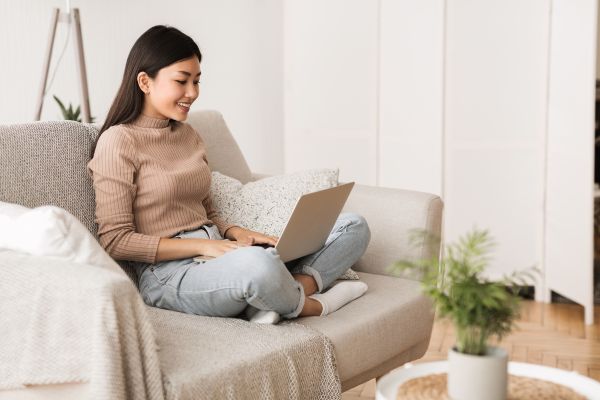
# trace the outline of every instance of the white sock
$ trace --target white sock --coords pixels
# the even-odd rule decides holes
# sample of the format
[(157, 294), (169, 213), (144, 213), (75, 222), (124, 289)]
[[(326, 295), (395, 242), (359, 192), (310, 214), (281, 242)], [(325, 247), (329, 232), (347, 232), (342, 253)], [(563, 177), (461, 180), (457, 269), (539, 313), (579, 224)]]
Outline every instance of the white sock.
[(323, 312), (319, 315), (323, 316), (334, 312), (343, 306), (361, 296), (367, 291), (368, 287), (366, 283), (359, 281), (343, 281), (330, 288), (330, 289), (323, 293), (310, 295), (309, 297), (318, 301), (322, 304)]
[(276, 324), (281, 320), (280, 316), (277, 312), (268, 310), (261, 310), (250, 305), (245, 309), (245, 314), (249, 321), (250, 322), (266, 324)]

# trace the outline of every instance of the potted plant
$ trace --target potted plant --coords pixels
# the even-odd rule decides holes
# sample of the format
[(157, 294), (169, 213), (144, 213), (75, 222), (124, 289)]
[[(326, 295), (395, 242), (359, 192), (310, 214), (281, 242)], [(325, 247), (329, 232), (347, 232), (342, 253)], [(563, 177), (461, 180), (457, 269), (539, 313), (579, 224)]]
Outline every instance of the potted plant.
[[(55, 95), (52, 96), (58, 104), (61, 110), (62, 115), (65, 120), (71, 120), (81, 122), (80, 113), (80, 105), (74, 110), (72, 105), (70, 102), (68, 107), (65, 107), (62, 101)], [(90, 117), (90, 122), (94, 122), (95, 117)]]
[[(507, 395), (507, 368), (508, 358), (505, 350), (498, 347), (490, 346), (489, 341), (494, 335), (499, 340), (512, 331), (519, 315), (520, 301), (518, 289), (532, 279), (534, 270), (530, 269), (512, 274), (496, 281), (485, 279), (482, 275), (489, 261), (487, 254), (494, 245), (487, 230), (474, 230), (459, 239), (456, 243), (448, 244), (441, 260), (437, 257), (414, 261), (400, 260), (389, 267), (390, 272), (397, 273), (408, 270), (419, 273), (424, 293), (431, 298), (437, 309), (439, 317), (449, 319), (453, 323), (457, 337), (455, 346), (449, 351), (448, 394), (451, 399), (472, 400), (505, 400)], [(437, 242), (429, 234), (423, 231), (413, 232), (412, 242), (421, 246)]]

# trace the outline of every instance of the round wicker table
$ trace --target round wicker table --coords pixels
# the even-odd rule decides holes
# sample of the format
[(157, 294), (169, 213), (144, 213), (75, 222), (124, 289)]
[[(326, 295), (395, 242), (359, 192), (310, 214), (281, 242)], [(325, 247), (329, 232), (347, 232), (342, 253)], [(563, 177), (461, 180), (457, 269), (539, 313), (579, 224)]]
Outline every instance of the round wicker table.
[[(526, 379), (551, 382), (565, 389), (569, 389), (587, 399), (600, 400), (600, 382), (594, 380), (577, 373), (544, 366), (517, 362), (509, 362), (508, 370), (509, 374), (521, 380)], [(408, 364), (392, 371), (381, 378), (377, 383), (376, 400), (396, 400), (398, 396), (398, 388), (407, 381), (415, 382), (415, 378), (431, 377), (431, 381), (439, 380), (439, 374), (447, 374), (448, 364), (447, 360), (416, 364)], [(436, 400), (447, 399), (447, 396), (431, 397), (421, 396), (417, 398)]]

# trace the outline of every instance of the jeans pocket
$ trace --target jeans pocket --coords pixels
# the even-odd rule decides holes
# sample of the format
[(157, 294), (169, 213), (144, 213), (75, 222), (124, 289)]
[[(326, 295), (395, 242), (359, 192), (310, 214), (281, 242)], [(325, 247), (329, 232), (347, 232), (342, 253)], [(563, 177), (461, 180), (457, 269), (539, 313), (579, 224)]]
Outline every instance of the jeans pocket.
[(152, 266), (148, 267), (156, 279), (160, 284), (166, 284), (173, 276), (176, 272), (178, 268), (179, 264), (177, 263), (171, 263), (167, 262), (167, 263)]

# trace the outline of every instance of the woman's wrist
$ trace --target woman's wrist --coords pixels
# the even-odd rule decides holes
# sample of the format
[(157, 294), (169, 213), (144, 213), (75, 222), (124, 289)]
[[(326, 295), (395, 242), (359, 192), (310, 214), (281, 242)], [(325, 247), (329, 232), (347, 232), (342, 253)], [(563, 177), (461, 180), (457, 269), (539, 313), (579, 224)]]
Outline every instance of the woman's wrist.
[(193, 257), (204, 254), (207, 250), (207, 246), (210, 245), (210, 239), (194, 238), (186, 238), (182, 239), (178, 238), (160, 238), (156, 256), (156, 262), (180, 259)]
[(238, 226), (233, 226), (229, 228), (228, 228), (224, 233), (226, 239), (233, 240), (237, 240), (237, 235), (244, 230), (244, 229)]

